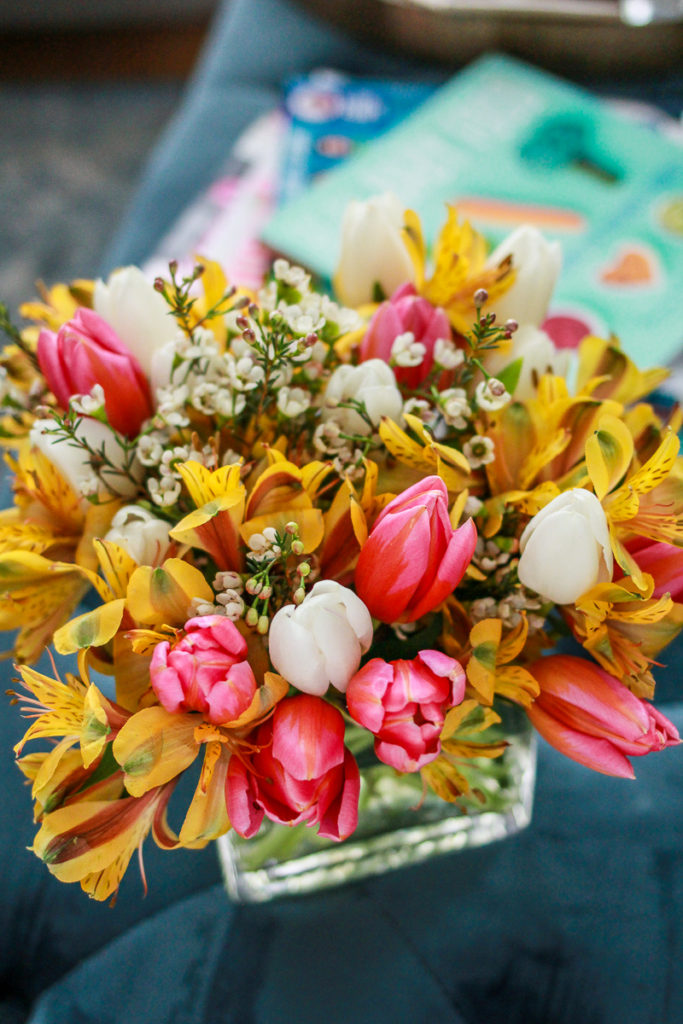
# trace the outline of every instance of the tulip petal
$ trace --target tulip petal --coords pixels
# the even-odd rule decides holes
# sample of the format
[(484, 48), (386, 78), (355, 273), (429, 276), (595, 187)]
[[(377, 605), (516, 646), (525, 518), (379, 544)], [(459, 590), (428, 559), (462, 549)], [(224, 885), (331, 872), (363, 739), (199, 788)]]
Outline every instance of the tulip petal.
[(635, 774), (629, 760), (607, 740), (581, 733), (561, 723), (543, 711), (536, 702), (527, 709), (527, 713), (537, 731), (554, 747), (568, 757), (600, 773), (625, 778), (635, 778)]
[(273, 740), (272, 749), (273, 757), (286, 767), (288, 773), (298, 780), (313, 780), (344, 761), (344, 721), (339, 711), (321, 699), (307, 695), (300, 695), (281, 702), (276, 709), (273, 718)]

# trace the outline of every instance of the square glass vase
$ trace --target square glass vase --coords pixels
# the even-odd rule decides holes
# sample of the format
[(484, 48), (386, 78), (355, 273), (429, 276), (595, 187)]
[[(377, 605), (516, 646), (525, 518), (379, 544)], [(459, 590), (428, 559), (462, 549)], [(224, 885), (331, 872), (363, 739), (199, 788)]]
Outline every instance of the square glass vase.
[(314, 829), (303, 825), (291, 827), (264, 820), (257, 835), (246, 840), (232, 830), (216, 842), (228, 894), (236, 902), (263, 902), (279, 897), (311, 893), (419, 863), (444, 854), (493, 842), (514, 834), (529, 824), (532, 812), (536, 764), (536, 735), (523, 709), (506, 702), (495, 705), (502, 722), (481, 736), (487, 740), (504, 737), (509, 744), (498, 759), (477, 758), (457, 763), (470, 784), (470, 795), (456, 804), (445, 801), (423, 785), (420, 773), (401, 774), (362, 751), (357, 755), (361, 778), (358, 825), (353, 835), (341, 843), (319, 837)]

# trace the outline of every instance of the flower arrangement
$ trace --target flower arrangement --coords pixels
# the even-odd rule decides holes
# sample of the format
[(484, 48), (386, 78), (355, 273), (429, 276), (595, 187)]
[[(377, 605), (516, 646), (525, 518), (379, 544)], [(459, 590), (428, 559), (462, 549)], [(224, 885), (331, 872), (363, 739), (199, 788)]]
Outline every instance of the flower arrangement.
[[(559, 249), (530, 228), (519, 229), (495, 251), (452, 209), (434, 247), (431, 272), (418, 218), (387, 196), (348, 209), (333, 301), (300, 269), (278, 259), (259, 294), (228, 286), (219, 267), (211, 263), (149, 283), (137, 268), (121, 268), (104, 281), (57, 286), (21, 309), (32, 325), (19, 331), (2, 312), (9, 341), (2, 355), (2, 433), (13, 475), (14, 505), (0, 514), (0, 629), (19, 629), (13, 648), (22, 684), (11, 694), (31, 723), (15, 753), (31, 786), (38, 829), (33, 848), (54, 875), (101, 900), (115, 895), (131, 856), (150, 832), (162, 847), (198, 847), (232, 830), (248, 840), (268, 821), (311, 828), (335, 843), (350, 839), (357, 825), (362, 764), (370, 758), (457, 808), (487, 803), (474, 769), (501, 758), (508, 742), (497, 726), (503, 705), (517, 705), (550, 744), (595, 771), (631, 778), (633, 758), (680, 742), (674, 726), (652, 705), (654, 660), (683, 625), (683, 465), (678, 455), (678, 410), (666, 421), (645, 399), (666, 372), (638, 370), (613, 339), (585, 338), (578, 353), (574, 388), (567, 384), (567, 355), (541, 329), (559, 267)], [(195, 767), (197, 785), (174, 830), (166, 811), (176, 781)], [(44, 674), (33, 665), (50, 644), (66, 667)], [(563, 636), (573, 636), (582, 657), (553, 650)]]

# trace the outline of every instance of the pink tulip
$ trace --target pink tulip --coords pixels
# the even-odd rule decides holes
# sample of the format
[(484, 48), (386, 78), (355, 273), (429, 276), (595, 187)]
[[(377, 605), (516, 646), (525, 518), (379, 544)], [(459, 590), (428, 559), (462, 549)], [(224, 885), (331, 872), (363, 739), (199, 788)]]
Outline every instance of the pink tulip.
[(652, 705), (636, 696), (621, 682), (593, 663), (581, 658), (565, 655), (554, 655), (539, 659), (530, 669), (540, 686), (540, 695), (527, 711), (535, 728), (552, 746), (574, 760), (604, 774), (633, 778), (635, 773), (627, 757), (644, 755), (680, 743), (679, 735), (674, 725)]
[(429, 476), (405, 490), (389, 503), (379, 515), (360, 553), (355, 573), (355, 590), (374, 617), (386, 623), (414, 621), (435, 608), (452, 592), (460, 581), (474, 553), (477, 537), (476, 529), (471, 518), (456, 530), (452, 528), (448, 513), (448, 492), (442, 480), (436, 476)]
[(231, 824), (240, 835), (249, 838), (257, 832), (265, 813), (270, 820), (287, 825), (318, 825), (318, 835), (340, 841), (348, 837), (356, 828), (360, 785), (359, 771), (354, 758), (344, 745), (344, 721), (340, 711), (318, 697), (304, 694), (283, 699), (276, 707), (272, 717), (258, 727), (249, 738), (249, 745), (256, 751), (252, 754), (233, 755), (230, 760), (226, 783), (226, 803)]
[(437, 757), (441, 749), (440, 736), (447, 710), (463, 701), (465, 690), (465, 672), (457, 661), (436, 650), (424, 650), (412, 661), (399, 660), (389, 663), (379, 658), (372, 659), (352, 678), (347, 691), (347, 706), (352, 718), (375, 735), (375, 753), (380, 760), (401, 772), (414, 772)]
[(186, 623), (180, 639), (173, 643), (161, 642), (155, 647), (150, 664), (150, 674), (152, 686), (161, 704), (170, 712), (198, 711), (215, 725), (235, 721), (250, 705), (257, 688), (255, 677), (247, 660), (247, 643), (231, 621), (220, 614), (192, 618)]
[(57, 334), (43, 329), (38, 339), (37, 355), (40, 366), (48, 385), (62, 408), (67, 409), (71, 396), (89, 394), (94, 385), (98, 384), (103, 388), (105, 409), (110, 425), (116, 430), (129, 437), (135, 437), (139, 432), (143, 421), (153, 414), (148, 383), (137, 361), (106, 322), (90, 309), (80, 308), (72, 319), (63, 325)]
[(627, 547), (642, 570), (653, 577), (655, 586), (653, 597), (658, 598), (668, 593), (674, 601), (679, 602), (683, 601), (683, 549), (671, 544), (663, 542), (656, 542), (640, 538), (636, 541), (628, 543)]
[(412, 284), (406, 283), (397, 289), (388, 301), (382, 303), (373, 316), (360, 346), (360, 362), (376, 358), (389, 362), (396, 337), (409, 332), (413, 334), (415, 342), (426, 347), (422, 362), (416, 366), (394, 366), (396, 381), (410, 388), (416, 388), (428, 375), (432, 367), (435, 342), (440, 338), (450, 340), (451, 334), (449, 321), (444, 311), (431, 305), (427, 300), (419, 296)]

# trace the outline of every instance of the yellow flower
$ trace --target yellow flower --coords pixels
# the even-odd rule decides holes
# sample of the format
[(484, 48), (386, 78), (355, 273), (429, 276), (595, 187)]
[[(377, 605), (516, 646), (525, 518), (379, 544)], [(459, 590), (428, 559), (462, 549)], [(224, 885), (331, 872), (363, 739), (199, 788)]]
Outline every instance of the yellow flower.
[(490, 305), (495, 309), (495, 299), (506, 291), (515, 278), (510, 258), (495, 267), (486, 267), (487, 247), (484, 237), (471, 227), (468, 222), (458, 223), (456, 207), (448, 205), (448, 218), (438, 237), (435, 247), (435, 270), (432, 276), (418, 291), (434, 305), (443, 308), (455, 330), (462, 334), (467, 333), (476, 317), (474, 294), (478, 289), (485, 289), (488, 293)]
[(89, 581), (83, 571), (92, 570), (96, 564), (92, 541), (98, 533), (105, 532), (118, 506), (116, 502), (88, 506), (84, 512), (80, 499), (52, 463), (39, 452), (23, 448), (17, 460), (10, 463), (16, 474), (15, 507), (0, 513), (0, 629), (20, 628), (13, 652), (20, 661), (34, 661), (50, 641), (53, 633), (73, 612), (89, 588)]

